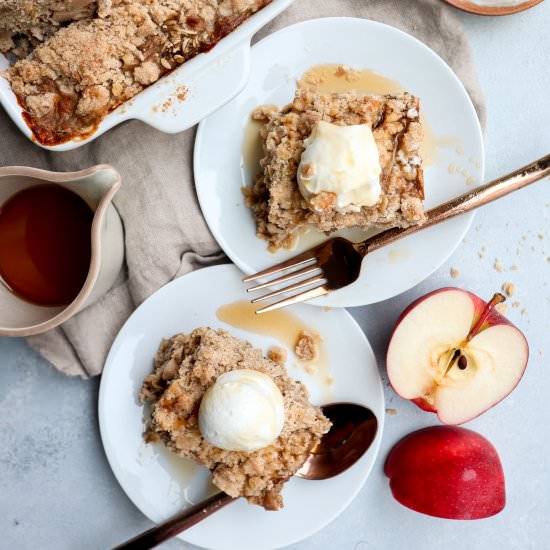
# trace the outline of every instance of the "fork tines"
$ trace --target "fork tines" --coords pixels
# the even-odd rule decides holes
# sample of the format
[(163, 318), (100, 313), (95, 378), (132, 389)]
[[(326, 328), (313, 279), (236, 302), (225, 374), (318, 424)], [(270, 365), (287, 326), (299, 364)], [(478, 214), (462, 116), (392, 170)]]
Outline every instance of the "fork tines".
[(289, 285), (253, 299), (252, 303), (268, 300), (277, 296), (316, 285), (311, 288), (264, 307), (255, 312), (259, 314), (318, 297), (328, 293), (326, 286), (326, 280), (318, 263), (315, 249), (298, 255), (291, 259), (254, 274), (243, 279), (245, 283), (280, 274), (277, 278), (262, 282), (248, 289), (247, 292), (254, 292), (265, 288), (277, 286), (287, 282), (296, 281)]

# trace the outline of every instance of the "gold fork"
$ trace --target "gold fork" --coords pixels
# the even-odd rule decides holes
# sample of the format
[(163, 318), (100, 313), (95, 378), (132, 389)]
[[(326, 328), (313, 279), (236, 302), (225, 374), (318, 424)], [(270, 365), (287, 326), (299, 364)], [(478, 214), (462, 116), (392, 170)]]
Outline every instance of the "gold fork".
[(304, 289), (304, 290), (258, 310), (258, 314), (313, 299), (352, 284), (359, 276), (363, 258), (369, 253), (409, 235), (475, 209), (544, 178), (550, 174), (550, 154), (528, 165), (458, 197), (427, 212), (425, 220), (418, 225), (402, 228), (394, 228), (386, 230), (358, 243), (354, 243), (341, 237), (333, 238), (284, 262), (244, 278), (243, 282), (247, 283), (279, 274), (280, 276), (247, 289), (247, 292), (253, 292), (285, 283), (292, 283), (254, 299), (252, 303), (268, 300), (284, 294)]

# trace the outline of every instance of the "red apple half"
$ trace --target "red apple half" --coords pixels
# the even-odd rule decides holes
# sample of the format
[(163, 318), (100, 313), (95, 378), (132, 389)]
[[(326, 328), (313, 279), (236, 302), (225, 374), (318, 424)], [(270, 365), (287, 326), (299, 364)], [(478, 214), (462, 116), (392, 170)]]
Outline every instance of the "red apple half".
[(385, 473), (390, 479), (390, 488), (395, 499), (403, 505), (414, 510), (429, 515), (449, 519), (479, 519), (498, 514), (505, 507), (505, 486), (503, 470), (497, 451), (489, 441), (478, 433), (464, 428), (445, 426), (434, 426), (414, 432), (397, 443), (390, 452), (385, 464)]
[(506, 397), (520, 381), (528, 362), (528, 345), (523, 333), (493, 308), (505, 298), (497, 293), (488, 304), (470, 292), (456, 288), (443, 288), (418, 299), (405, 310), (398, 321), (390, 342), (387, 355), (387, 370), (391, 385), (400, 396), (411, 400), (423, 409), (437, 413), (442, 423), (454, 425), (466, 422), (476, 417)]

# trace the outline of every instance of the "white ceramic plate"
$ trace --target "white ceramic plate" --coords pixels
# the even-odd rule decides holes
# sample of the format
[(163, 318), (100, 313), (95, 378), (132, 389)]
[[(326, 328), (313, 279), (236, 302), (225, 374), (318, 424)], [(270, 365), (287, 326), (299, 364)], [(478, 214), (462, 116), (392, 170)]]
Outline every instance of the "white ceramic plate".
[[(202, 210), (212, 232), (228, 256), (248, 275), (289, 257), (312, 245), (312, 238), (303, 239), (296, 250), (268, 253), (265, 242), (256, 237), (253, 217), (243, 201), (241, 187), (250, 183), (252, 175), (244, 168), (242, 154), (243, 133), (253, 109), (262, 104), (287, 104), (293, 96), (296, 79), (313, 66), (330, 63), (341, 63), (357, 68), (367, 68), (399, 82), (409, 91), (421, 98), (421, 109), (439, 143), (437, 158), (425, 171), (426, 207), (430, 208), (461, 194), (483, 181), (484, 159), (481, 130), (475, 110), (464, 87), (448, 66), (431, 50), (416, 39), (392, 27), (363, 19), (329, 18), (308, 21), (289, 27), (267, 37), (252, 48), (251, 76), (245, 89), (233, 100), (200, 124), (195, 147), (195, 180)], [(361, 278), (351, 286), (316, 300), (311, 303), (336, 307), (358, 306), (383, 301), (405, 291), (426, 278), (444, 263), (461, 241), (473, 218), (472, 213), (419, 233), (374, 253), (364, 260)], [(469, 186), (461, 172), (467, 173), (471, 178)], [(317, 236), (317, 243), (327, 237)], [(452, 173), (454, 165), (459, 169)]]
[[(266, 350), (278, 341), (271, 338), (235, 329), (218, 320), (216, 311), (222, 305), (246, 298), (239, 271), (234, 266), (224, 265), (195, 271), (166, 285), (142, 304), (123, 326), (110, 351), (102, 377), (99, 400), (99, 419), (102, 439), (109, 462), (121, 486), (137, 507), (154, 522), (160, 522), (181, 511), (190, 502), (197, 502), (209, 495), (208, 472), (202, 468), (189, 475), (186, 460), (171, 456), (158, 445), (145, 445), (142, 440), (144, 411), (137, 398), (143, 377), (152, 371), (152, 360), (161, 339), (202, 326), (222, 327)], [(183, 540), (205, 548), (229, 550), (260, 550), (285, 546), (309, 536), (336, 518), (353, 499), (364, 483), (375, 461), (382, 435), (384, 416), (383, 388), (373, 352), (364, 334), (349, 314), (343, 310), (333, 310), (321, 313), (315, 308), (300, 306), (291, 310), (296, 316), (323, 335), (334, 381), (330, 391), (332, 396), (326, 396), (327, 386), (288, 361), (289, 374), (306, 383), (313, 403), (351, 401), (369, 405), (379, 420), (379, 429), (375, 442), (362, 459), (346, 472), (330, 480), (314, 481), (293, 478), (284, 489), (285, 508), (277, 512), (267, 512), (242, 500), (232, 504), (181, 535)]]

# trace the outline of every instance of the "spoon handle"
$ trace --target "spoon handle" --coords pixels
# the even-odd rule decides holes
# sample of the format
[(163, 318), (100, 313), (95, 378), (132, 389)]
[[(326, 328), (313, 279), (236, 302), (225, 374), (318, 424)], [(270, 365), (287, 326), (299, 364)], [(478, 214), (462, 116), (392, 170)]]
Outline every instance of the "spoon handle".
[(207, 499), (187, 509), (182, 513), (163, 523), (152, 528), (116, 547), (112, 550), (148, 550), (175, 536), (181, 532), (193, 526), (235, 500), (237, 500), (222, 492), (220, 492)]
[(393, 228), (377, 234), (363, 242), (356, 245), (358, 250), (364, 254), (371, 252), (406, 236), (454, 217), (478, 208), (550, 175), (550, 155), (547, 155), (511, 173), (438, 206), (427, 212), (425, 221), (417, 225), (404, 228)]

